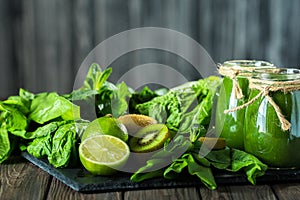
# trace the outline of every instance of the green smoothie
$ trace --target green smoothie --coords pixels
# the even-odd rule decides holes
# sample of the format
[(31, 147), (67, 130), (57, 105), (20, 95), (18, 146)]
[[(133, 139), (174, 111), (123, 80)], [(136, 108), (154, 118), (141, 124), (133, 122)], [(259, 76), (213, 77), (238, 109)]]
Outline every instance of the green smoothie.
[[(271, 167), (286, 168), (300, 168), (300, 118), (300, 91), (297, 90), (285, 93), (281, 91), (270, 92), (269, 95), (279, 107), (286, 120), (288, 120), (291, 124), (291, 128), (286, 131), (282, 130), (281, 124), (273, 106), (268, 101), (266, 97), (262, 96), (257, 100), (246, 108), (245, 115), (245, 138), (244, 143), (246, 152), (250, 153), (258, 157), (263, 162)], [(255, 97), (260, 91), (256, 89), (251, 89), (250, 93), (249, 100)]]
[[(224, 113), (225, 110), (232, 109), (236, 107), (245, 103), (248, 99), (249, 94), (248, 83), (248, 78), (251, 74), (254, 69), (263, 69), (274, 68), (274, 65), (268, 62), (263, 61), (247, 60), (233, 60), (231, 61), (226, 61), (222, 66), (222, 73), (219, 69), (220, 74), (224, 75), (223, 82), (220, 88), (216, 108), (216, 115), (215, 124), (216, 136), (222, 137), (226, 139), (226, 144), (230, 147), (239, 149), (244, 151), (244, 124), (245, 108), (234, 112)], [(229, 77), (232, 72), (236, 74), (235, 78), (241, 90), (243, 97), (237, 98), (235, 94), (235, 89), (233, 77)]]
[(227, 109), (231, 109), (236, 107), (245, 103), (245, 99), (247, 99), (248, 93), (248, 80), (245, 78), (238, 78), (238, 82), (242, 90), (244, 97), (240, 99), (236, 99), (234, 96), (233, 89), (232, 85), (233, 85), (232, 81), (229, 77), (224, 77), (223, 82), (220, 88), (219, 92), (219, 96), (217, 101), (216, 116), (216, 122), (215, 126), (221, 137), (225, 138), (227, 146), (243, 150), (244, 148), (244, 114), (245, 110), (243, 109), (233, 112), (225, 114), (224, 111)]

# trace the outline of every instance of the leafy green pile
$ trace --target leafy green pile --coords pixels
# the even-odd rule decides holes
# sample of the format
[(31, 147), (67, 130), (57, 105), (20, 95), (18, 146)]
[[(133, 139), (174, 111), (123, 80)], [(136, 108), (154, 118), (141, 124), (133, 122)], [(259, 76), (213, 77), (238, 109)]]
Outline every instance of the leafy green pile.
[(33, 94), (23, 89), (20, 89), (19, 96), (11, 96), (6, 100), (0, 102), (0, 109), (1, 113), (0, 122), (0, 139), (1, 143), (0, 150), (0, 163), (7, 159), (16, 146), (18, 146), (23, 150), (27, 149), (27, 151), (36, 157), (39, 158), (47, 156), (50, 163), (56, 167), (66, 166), (69, 162), (71, 154), (76, 154), (76, 149), (75, 145), (78, 138), (77, 133), (80, 131), (73, 121), (80, 118), (79, 107), (75, 105), (70, 101), (54, 92), (48, 93)]
[(78, 146), (82, 132), (86, 129), (89, 121), (80, 118), (80, 107), (73, 102), (84, 101), (90, 104), (90, 100), (97, 99), (97, 109), (99, 116), (113, 113), (115, 117), (119, 116), (125, 113), (128, 108), (127, 101), (133, 91), (123, 82), (119, 84), (115, 85), (107, 81), (113, 69), (109, 68), (103, 71), (98, 64), (92, 64), (87, 75), (82, 87), (73, 91), (69, 94), (60, 95), (55, 92), (45, 92), (37, 94), (32, 93), (21, 88), (18, 96), (12, 96), (5, 100), (0, 102), (0, 163), (6, 160), (14, 150), (20, 149), (21, 151), (25, 151), (38, 158), (47, 158), (50, 164), (56, 167), (64, 167), (79, 164), (77, 152)]
[(89, 121), (81, 118), (80, 108), (75, 102), (83, 101), (95, 107), (98, 117), (110, 114), (117, 117), (127, 112), (144, 114), (152, 117), (161, 123), (165, 123), (172, 133), (172, 137), (165, 144), (163, 149), (152, 156), (145, 165), (132, 175), (131, 180), (136, 182), (155, 177), (163, 177), (167, 179), (179, 178), (183, 173), (188, 173), (199, 178), (208, 188), (215, 189), (216, 185), (213, 174), (214, 170), (225, 170), (233, 172), (244, 170), (250, 182), (255, 184), (256, 177), (263, 175), (267, 167), (256, 158), (248, 153), (227, 147), (222, 150), (214, 150), (210, 151), (198, 140), (200, 136), (205, 136), (210, 122), (213, 99), (222, 79), (213, 76), (179, 86), (170, 90), (164, 89), (153, 91), (145, 86), (140, 92), (131, 90), (124, 82), (115, 85), (107, 80), (112, 72), (111, 68), (102, 71), (99, 65), (92, 63), (82, 87), (68, 94), (60, 95), (55, 92), (46, 92), (35, 94), (20, 88), (19, 95), (10, 97), (6, 100), (0, 102), (0, 164), (4, 161), (16, 150), (26, 151), (37, 158), (46, 158), (54, 167), (78, 166), (78, 145), (80, 141), (80, 136), (87, 126)]
[(106, 84), (106, 80), (112, 71), (109, 67), (106, 71), (102, 71), (99, 65), (93, 64), (90, 68), (85, 81), (82, 87), (74, 91), (70, 94), (60, 95), (55, 92), (45, 92), (37, 94), (32, 93), (21, 88), (18, 96), (12, 96), (5, 100), (0, 102), (0, 163), (6, 160), (14, 150), (26, 151), (34, 156), (38, 158), (47, 158), (50, 164), (56, 167), (64, 167), (78, 164), (77, 148), (80, 141), (79, 137), (88, 125), (88, 121), (80, 118), (80, 107), (74, 104), (73, 101), (80, 100), (86, 100), (100, 93), (102, 87)]

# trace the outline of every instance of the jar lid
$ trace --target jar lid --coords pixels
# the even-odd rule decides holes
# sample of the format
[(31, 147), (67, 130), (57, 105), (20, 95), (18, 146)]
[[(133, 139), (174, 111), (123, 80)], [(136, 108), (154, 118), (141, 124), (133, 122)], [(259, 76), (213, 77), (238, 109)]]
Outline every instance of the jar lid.
[(299, 69), (289, 68), (276, 68), (272, 69), (267, 69), (261, 70), (263, 69), (257, 69), (253, 71), (252, 76), (251, 78), (264, 80), (273, 81), (291, 81), (295, 80), (300, 79), (300, 71)]

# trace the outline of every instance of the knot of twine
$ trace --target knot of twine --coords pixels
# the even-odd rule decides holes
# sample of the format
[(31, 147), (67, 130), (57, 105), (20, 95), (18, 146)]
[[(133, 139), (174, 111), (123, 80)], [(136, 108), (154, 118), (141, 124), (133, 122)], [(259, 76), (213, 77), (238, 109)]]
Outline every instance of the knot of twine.
[(227, 113), (236, 111), (244, 108), (252, 104), (253, 103), (262, 96), (264, 96), (272, 106), (274, 109), (280, 122), (282, 130), (286, 131), (290, 129), (291, 125), (291, 123), (287, 120), (285, 118), (280, 108), (269, 95), (269, 92), (281, 91), (285, 94), (288, 92), (297, 91), (295, 90), (300, 90), (300, 81), (283, 81), (285, 82), (273, 81), (261, 80), (253, 79), (249, 79), (249, 88), (252, 89), (256, 89), (260, 91), (256, 96), (246, 103), (231, 109), (225, 110), (224, 113)]
[(219, 65), (219, 69), (218, 71), (221, 75), (229, 77), (232, 81), (233, 85), (233, 95), (235, 99), (240, 99), (244, 97), (242, 90), (238, 82), (237, 77), (240, 73), (240, 70), (235, 69), (226, 67), (221, 67), (223, 66)]

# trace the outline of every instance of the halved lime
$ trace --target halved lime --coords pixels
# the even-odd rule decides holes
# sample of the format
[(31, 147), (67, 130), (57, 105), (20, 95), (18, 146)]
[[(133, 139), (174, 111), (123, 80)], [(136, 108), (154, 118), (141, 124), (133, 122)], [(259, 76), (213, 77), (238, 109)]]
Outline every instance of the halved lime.
[(107, 135), (96, 135), (86, 139), (80, 144), (79, 149), (79, 154), (81, 162), (86, 169), (93, 174), (98, 175), (109, 175), (113, 174), (122, 168), (126, 163), (129, 157), (130, 153), (129, 147), (125, 142), (118, 138), (113, 136)]
[(106, 116), (104, 116), (96, 119), (89, 123), (88, 127), (86, 129), (83, 134), (81, 138), (82, 141), (92, 136), (99, 135), (109, 135), (114, 136), (126, 142), (128, 141), (128, 133), (126, 128), (119, 120), (112, 117)]

